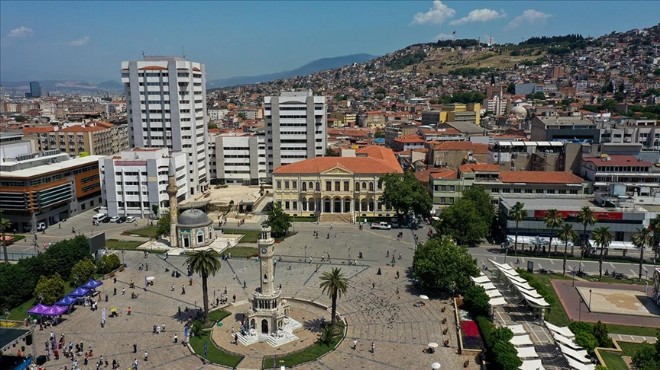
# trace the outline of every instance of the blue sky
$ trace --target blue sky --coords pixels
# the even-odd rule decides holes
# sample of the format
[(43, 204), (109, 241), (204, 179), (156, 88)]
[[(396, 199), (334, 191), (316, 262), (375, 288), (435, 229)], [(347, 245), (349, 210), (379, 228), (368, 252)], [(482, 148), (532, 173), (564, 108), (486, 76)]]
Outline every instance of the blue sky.
[(652, 26), (660, 22), (660, 2), (652, 1), (308, 1), (290, 1), (197, 2), (81, 1), (59, 2), (0, 1), (0, 81), (59, 79), (82, 80), (97, 82), (110, 79), (118, 80), (121, 60), (141, 60), (141, 51), (153, 55), (182, 55), (182, 45), (189, 59), (206, 63), (208, 79), (276, 72), (295, 68), (316, 59), (358, 53), (383, 54), (417, 43), (452, 37), (453, 30), (458, 38), (481, 38), (484, 42), (491, 34), (496, 42), (518, 42), (531, 36), (558, 35), (573, 33), (596, 36), (612, 32)]

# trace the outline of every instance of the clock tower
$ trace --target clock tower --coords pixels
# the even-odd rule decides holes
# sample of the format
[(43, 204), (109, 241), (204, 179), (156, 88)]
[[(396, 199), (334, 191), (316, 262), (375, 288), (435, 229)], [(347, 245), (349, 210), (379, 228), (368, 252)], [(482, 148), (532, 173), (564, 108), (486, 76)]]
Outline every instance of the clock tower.
[(260, 277), (259, 275), (260, 286), (253, 292), (251, 300), (251, 307), (246, 314), (250, 330), (253, 330), (260, 335), (266, 335), (275, 334), (284, 327), (286, 317), (289, 313), (289, 303), (281, 298), (281, 289), (275, 288), (274, 271), (274, 240), (271, 235), (271, 228), (268, 226), (263, 226), (260, 233), (260, 237), (258, 241), (260, 265)]

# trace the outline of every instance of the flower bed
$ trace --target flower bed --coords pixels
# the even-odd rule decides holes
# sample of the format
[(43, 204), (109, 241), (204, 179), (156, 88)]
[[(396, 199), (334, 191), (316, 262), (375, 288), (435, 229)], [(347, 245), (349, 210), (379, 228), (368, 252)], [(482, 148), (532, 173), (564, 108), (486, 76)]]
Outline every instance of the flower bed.
[(462, 320), (460, 324), (461, 330), (461, 334), (463, 342), (463, 347), (467, 349), (481, 349), (483, 346), (482, 338), (481, 338), (478, 327), (475, 321), (471, 320)]

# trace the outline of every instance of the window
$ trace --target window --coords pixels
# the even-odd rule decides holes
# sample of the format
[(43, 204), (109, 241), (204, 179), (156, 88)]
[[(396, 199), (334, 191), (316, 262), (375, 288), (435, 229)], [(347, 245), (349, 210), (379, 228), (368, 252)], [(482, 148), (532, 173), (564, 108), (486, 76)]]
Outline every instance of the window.
[(298, 207), (297, 201), (293, 201), (292, 204), (293, 210), (297, 210), (297, 205)]
[(332, 189), (332, 185), (331, 181), (326, 181), (326, 187), (325, 185), (326, 191), (331, 191)]
[(543, 194), (543, 189), (535, 189), (535, 193), (539, 194)]
[(285, 180), (284, 183), (284, 187), (285, 189), (289, 189), (289, 185), (290, 185), (288, 180)]
[(290, 209), (290, 203), (289, 201), (285, 201), (285, 209), (288, 210)]
[(349, 181), (344, 181), (344, 191), (349, 191), (350, 184)]
[(292, 187), (293, 189), (297, 189), (297, 181), (293, 180), (295, 181), (292, 181)]
[(374, 184), (373, 182), (369, 182), (369, 191), (374, 191)]
[(359, 182), (355, 182), (355, 191), (359, 192), (360, 190), (360, 184)]
[(277, 180), (276, 183), (276, 187), (277, 189), (281, 189), (281, 180)]
[(302, 182), (301, 186), (301, 190), (304, 191), (308, 190), (307, 189), (307, 184), (306, 182)]
[(335, 181), (335, 191), (340, 191), (341, 189), (340, 181)]

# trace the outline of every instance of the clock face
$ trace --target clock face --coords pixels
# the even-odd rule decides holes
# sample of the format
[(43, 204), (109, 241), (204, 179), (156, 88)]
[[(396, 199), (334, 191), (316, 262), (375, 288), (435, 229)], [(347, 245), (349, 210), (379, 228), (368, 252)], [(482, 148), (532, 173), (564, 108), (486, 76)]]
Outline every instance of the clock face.
[(261, 251), (262, 255), (263, 254), (267, 253), (267, 248), (262, 248)]

